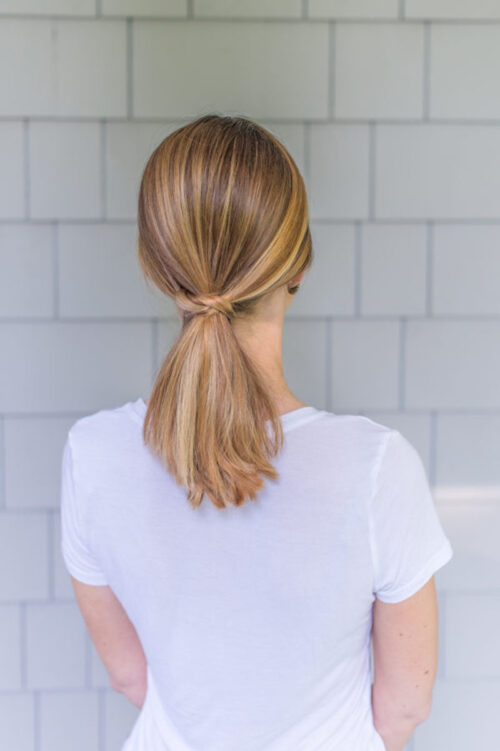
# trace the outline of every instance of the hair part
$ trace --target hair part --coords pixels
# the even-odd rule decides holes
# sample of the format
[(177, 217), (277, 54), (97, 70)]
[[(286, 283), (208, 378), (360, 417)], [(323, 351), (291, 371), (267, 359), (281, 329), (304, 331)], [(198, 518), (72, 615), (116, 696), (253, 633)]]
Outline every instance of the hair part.
[(270, 460), (282, 447), (283, 435), (279, 413), (258, 371), (240, 346), (231, 325), (232, 318), (252, 317), (262, 296), (287, 283), (311, 265), (313, 257), (305, 185), (296, 164), (284, 146), (265, 128), (246, 118), (208, 114), (170, 133), (149, 156), (141, 180), (138, 199), (138, 258), (145, 277), (176, 302), (183, 313), (182, 329), (160, 368), (149, 399), (143, 429), (143, 439), (187, 493), (192, 508), (200, 506), (204, 493), (218, 509), (255, 499), (265, 477), (276, 480), (278, 475)]

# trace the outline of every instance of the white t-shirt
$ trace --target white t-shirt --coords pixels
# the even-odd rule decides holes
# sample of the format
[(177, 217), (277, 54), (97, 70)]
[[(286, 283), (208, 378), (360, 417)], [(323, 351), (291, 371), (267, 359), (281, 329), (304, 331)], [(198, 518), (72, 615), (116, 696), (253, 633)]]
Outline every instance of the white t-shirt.
[(148, 662), (148, 687), (145, 703), (121, 751), (385, 751), (382, 739), (374, 728), (371, 707), (370, 633), (374, 598), (395, 603), (415, 593), (454, 554), (436, 513), (422, 462), (415, 448), (397, 431), (361, 415), (339, 415), (307, 405), (282, 415), (285, 445), (274, 461), (280, 479), (266, 480), (258, 498), (239, 507), (217, 509), (206, 497), (196, 511), (186, 501), (186, 494), (144, 444), (141, 431), (147, 404), (140, 398), (113, 409), (104, 409), (77, 420), (70, 428), (62, 459), (61, 540), (63, 557), (70, 574), (85, 583), (111, 586), (138, 632)]

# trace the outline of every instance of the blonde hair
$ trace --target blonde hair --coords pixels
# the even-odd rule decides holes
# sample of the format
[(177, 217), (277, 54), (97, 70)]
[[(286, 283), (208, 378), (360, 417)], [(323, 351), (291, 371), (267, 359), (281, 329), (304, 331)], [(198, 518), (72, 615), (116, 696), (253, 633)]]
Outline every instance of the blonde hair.
[(242, 504), (248, 498), (254, 500), (263, 483), (262, 475), (276, 480), (278, 473), (270, 461), (283, 445), (283, 434), (279, 413), (258, 371), (240, 346), (231, 325), (231, 319), (251, 317), (263, 295), (287, 283), (311, 265), (313, 259), (305, 185), (296, 164), (284, 146), (265, 128), (246, 118), (208, 114), (170, 133), (152, 153), (143, 171), (138, 198), (138, 258), (145, 277), (174, 300), (183, 312), (182, 330), (160, 368), (149, 399), (143, 427), (143, 438), (177, 482), (188, 490), (188, 500), (194, 509), (199, 506), (205, 493), (217, 508)]

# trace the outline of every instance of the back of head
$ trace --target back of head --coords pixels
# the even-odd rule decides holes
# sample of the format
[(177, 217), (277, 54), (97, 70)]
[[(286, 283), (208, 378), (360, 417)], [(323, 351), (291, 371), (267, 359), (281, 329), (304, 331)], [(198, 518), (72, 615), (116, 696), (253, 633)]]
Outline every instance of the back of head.
[(172, 298), (184, 313), (181, 331), (159, 370), (148, 403), (142, 437), (180, 485), (188, 489), (188, 500), (194, 508), (200, 505), (204, 493), (219, 509), (255, 498), (265, 476), (275, 479), (278, 475), (270, 460), (283, 444), (281, 420), (265, 383), (239, 344), (230, 323), (235, 318), (251, 318), (263, 296), (293, 279), (312, 264), (312, 250), (305, 185), (296, 165), (284, 146), (265, 128), (245, 118), (208, 114), (170, 133), (152, 153), (143, 171), (138, 200), (138, 248), (140, 265), (147, 279)]

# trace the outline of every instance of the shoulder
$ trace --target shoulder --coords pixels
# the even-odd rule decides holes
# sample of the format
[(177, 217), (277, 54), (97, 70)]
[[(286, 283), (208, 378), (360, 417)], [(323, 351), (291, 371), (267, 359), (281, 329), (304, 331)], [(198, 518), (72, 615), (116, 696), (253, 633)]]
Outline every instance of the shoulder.
[(373, 451), (377, 453), (383, 453), (386, 445), (393, 434), (398, 433), (395, 429), (366, 416), (353, 414), (337, 414), (323, 409), (322, 419), (318, 423), (319, 430), (336, 442), (341, 442), (354, 449), (363, 449)]
[(124, 453), (128, 447), (135, 446), (139, 434), (137, 423), (132, 420), (130, 414), (130, 401), (113, 408), (104, 408), (77, 419), (70, 427), (67, 434), (67, 443), (71, 449), (75, 470), (81, 468), (83, 472), (87, 474), (87, 468), (92, 468), (92, 474), (98, 473), (100, 468), (112, 467), (115, 459), (123, 464)]

